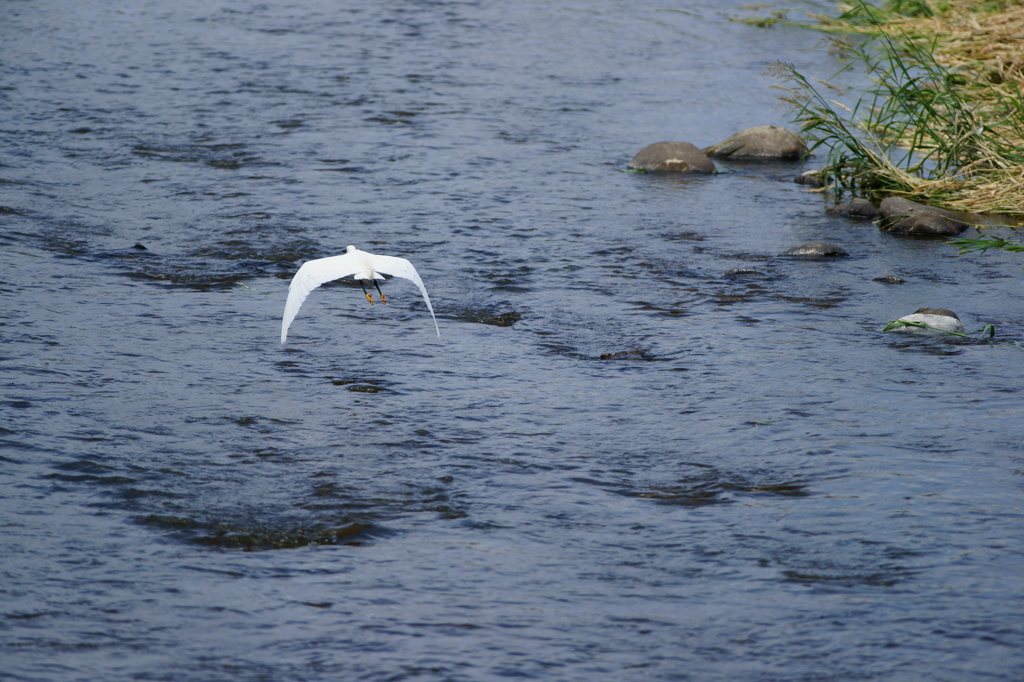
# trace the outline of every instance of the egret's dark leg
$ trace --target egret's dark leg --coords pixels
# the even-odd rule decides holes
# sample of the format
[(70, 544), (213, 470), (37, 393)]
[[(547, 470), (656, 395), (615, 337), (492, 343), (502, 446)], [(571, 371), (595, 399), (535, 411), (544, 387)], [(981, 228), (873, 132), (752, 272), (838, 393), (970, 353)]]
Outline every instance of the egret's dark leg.
[(372, 299), (372, 295), (366, 291), (365, 284), (364, 280), (361, 279), (359, 280), (365, 296), (371, 305), (375, 304)]
[(381, 300), (383, 304), (387, 304), (387, 301), (385, 296), (381, 290), (380, 289), (378, 283), (377, 285), (377, 280), (373, 280), (373, 283), (379, 294), (380, 294)]

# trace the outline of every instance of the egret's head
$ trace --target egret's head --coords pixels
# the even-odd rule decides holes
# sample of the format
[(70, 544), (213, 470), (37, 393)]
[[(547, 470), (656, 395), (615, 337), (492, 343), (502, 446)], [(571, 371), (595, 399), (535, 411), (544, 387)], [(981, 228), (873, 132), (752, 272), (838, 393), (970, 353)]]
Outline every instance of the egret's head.
[(356, 250), (356, 247), (352, 245), (348, 245), (346, 248), (346, 252), (349, 253)]

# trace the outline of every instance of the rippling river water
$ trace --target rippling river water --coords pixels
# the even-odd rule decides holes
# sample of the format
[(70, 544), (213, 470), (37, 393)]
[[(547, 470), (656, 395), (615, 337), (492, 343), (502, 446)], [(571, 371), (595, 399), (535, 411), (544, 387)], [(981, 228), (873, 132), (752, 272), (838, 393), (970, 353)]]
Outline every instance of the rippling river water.
[[(1020, 680), (1024, 675), (1024, 360), (1020, 254), (957, 255), (949, 244), (883, 235), (874, 225), (825, 216), (823, 198), (791, 183), (803, 165), (721, 163), (719, 176), (681, 178), (621, 172), (637, 149), (663, 139), (710, 145), (747, 126), (789, 123), (764, 70), (776, 58), (823, 78), (838, 67), (811, 32), (730, 23), (734, 3), (516, 2), (146, 2), (7, 0), (0, 25), (0, 378), (0, 523), (0, 680), (118, 680)], [(401, 279), (383, 284), (389, 305), (368, 306), (357, 283), (324, 286), (309, 297), (283, 346), (277, 336), (289, 279), (304, 260), (341, 253), (348, 244), (413, 260), (438, 312), (440, 341), (416, 288)], [(923, 306), (953, 308), (969, 329), (996, 325), (991, 343), (881, 334), (885, 322)], [(784, 260), (776, 254), (809, 240), (839, 243), (852, 257), (827, 261)], [(831, 2), (810, 2), (802, 9), (831, 13)]]

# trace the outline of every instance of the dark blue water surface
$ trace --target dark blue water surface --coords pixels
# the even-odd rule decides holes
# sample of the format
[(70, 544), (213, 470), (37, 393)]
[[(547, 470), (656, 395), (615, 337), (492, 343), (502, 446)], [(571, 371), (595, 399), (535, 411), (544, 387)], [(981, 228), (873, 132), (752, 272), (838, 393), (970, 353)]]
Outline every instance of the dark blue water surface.
[[(765, 70), (777, 58), (820, 78), (839, 68), (810, 31), (736, 23), (737, 3), (519, 2), (204, 2), (7, 0), (0, 28), (0, 679), (21, 680), (830, 680), (1016, 681), (1024, 678), (1024, 276), (1020, 254), (959, 255), (948, 243), (902, 239), (822, 211), (828, 200), (791, 182), (803, 165), (719, 163), (722, 175), (688, 178), (623, 173), (634, 152), (659, 139), (709, 145), (753, 124), (790, 125)], [(280, 321), (289, 280), (303, 261), (340, 253), (348, 245), (412, 259), (424, 279), (442, 327), (439, 341), (417, 289), (403, 279), (383, 283), (390, 305), (369, 307), (356, 283), (314, 290), (280, 345)], [(955, 309), (969, 330), (993, 323), (998, 336), (986, 342), (881, 333), (886, 322), (923, 306)], [(852, 256), (828, 261), (784, 260), (776, 254), (809, 240), (841, 244)], [(825, 1), (800, 4), (802, 11), (834, 12)]]

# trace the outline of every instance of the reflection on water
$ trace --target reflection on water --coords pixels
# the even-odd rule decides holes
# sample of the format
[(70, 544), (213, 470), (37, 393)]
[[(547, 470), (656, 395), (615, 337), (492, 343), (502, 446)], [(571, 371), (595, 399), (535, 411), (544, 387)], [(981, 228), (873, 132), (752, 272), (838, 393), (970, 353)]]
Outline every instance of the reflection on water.
[[(803, 164), (719, 162), (720, 174), (698, 178), (621, 172), (637, 149), (664, 138), (707, 146), (751, 125), (788, 123), (762, 71), (776, 58), (823, 77), (835, 70), (812, 34), (780, 26), (764, 31), (726, 20), (739, 10), (718, 2), (647, 8), (607, 3), (332, 3), (205, 5), (187, 0), (173, 5), (14, 3), (1, 27), (4, 117), (0, 177), (0, 339), (4, 545), (0, 653), (10, 679), (639, 679), (1019, 679), (1024, 671), (1024, 601), (1020, 541), (1022, 464), (1020, 259), (1012, 253), (960, 256), (942, 242), (892, 238), (870, 224), (824, 215), (822, 198), (791, 182)], [(384, 281), (388, 306), (367, 306), (355, 283), (326, 286), (306, 303), (285, 344), (277, 343), (288, 282), (302, 261), (341, 253), (347, 244), (414, 259), (436, 306), (440, 341), (414, 287)], [(969, 329), (995, 324), (994, 341), (889, 336), (884, 323), (924, 306), (955, 309)], [(801, 262), (778, 254), (814, 240), (840, 244), (850, 258)]]

